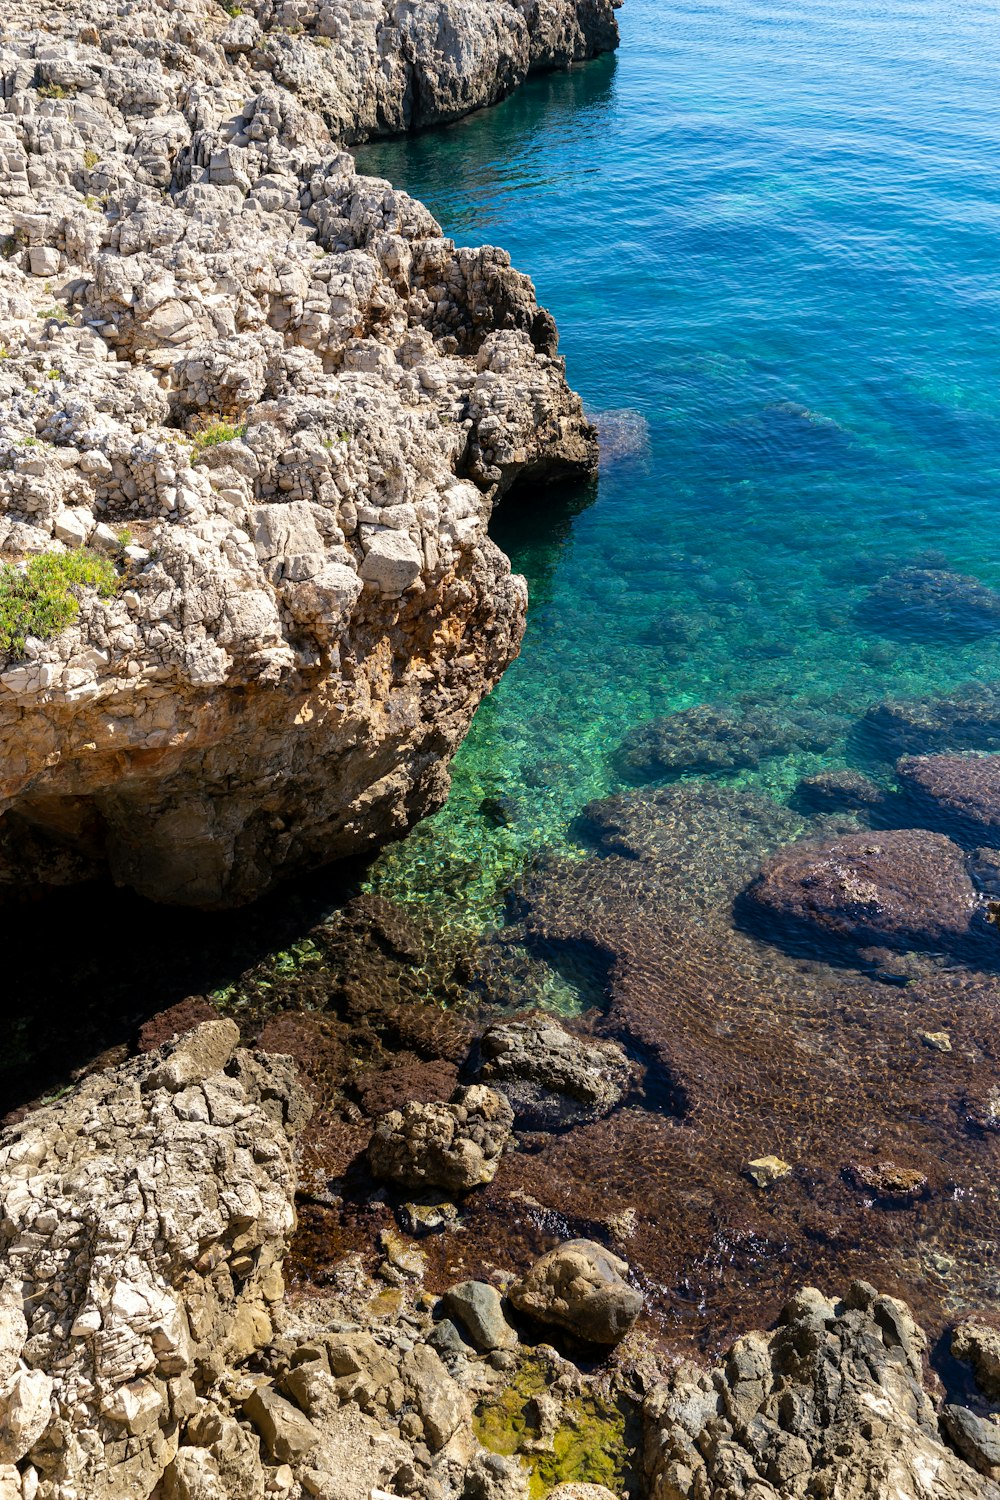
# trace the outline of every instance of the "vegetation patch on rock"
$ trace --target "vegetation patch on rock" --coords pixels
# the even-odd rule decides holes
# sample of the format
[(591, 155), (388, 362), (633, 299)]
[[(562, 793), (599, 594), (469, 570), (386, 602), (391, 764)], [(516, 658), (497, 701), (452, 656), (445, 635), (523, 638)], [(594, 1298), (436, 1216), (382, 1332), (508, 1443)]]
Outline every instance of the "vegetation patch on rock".
[(47, 640), (74, 622), (79, 613), (80, 589), (90, 587), (104, 598), (113, 597), (119, 581), (113, 562), (85, 550), (63, 553), (41, 553), (30, 558), (22, 565), (0, 564), (0, 650), (9, 655), (21, 655), (29, 636)]

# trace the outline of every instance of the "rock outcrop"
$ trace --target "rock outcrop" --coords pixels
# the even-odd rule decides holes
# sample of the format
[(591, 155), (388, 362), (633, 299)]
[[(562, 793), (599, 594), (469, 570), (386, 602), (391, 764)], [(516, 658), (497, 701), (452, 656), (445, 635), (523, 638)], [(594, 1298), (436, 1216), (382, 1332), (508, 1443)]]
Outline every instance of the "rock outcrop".
[(457, 250), (424, 208), (382, 181), (360, 177), (338, 143), (451, 116), (500, 96), (535, 66), (554, 66), (615, 43), (610, 0), (537, 6), (471, 1), (438, 6), (258, 5), (231, 16), (211, 0), (130, 13), (101, 3), (82, 26), (64, 6), (8, 6), (0, 46), (0, 342), (0, 563), (18, 570), (31, 558), (86, 549), (115, 563), (117, 589), (68, 589), (72, 621), (52, 636), (25, 610), (0, 631), (0, 884), (66, 882), (102, 869), (154, 899), (209, 906), (252, 899), (283, 873), (375, 847), (442, 802), (450, 759), (478, 702), (517, 652), (524, 622), (525, 588), (486, 533), (492, 506), (516, 481), (586, 474), (596, 465), (596, 436), (566, 383), (553, 322), (500, 249)]
[(856, 1283), (842, 1302), (833, 1302), (814, 1289), (805, 1289), (786, 1307), (781, 1326), (771, 1334), (751, 1333), (736, 1341), (723, 1364), (709, 1374), (686, 1365), (647, 1400), (646, 1473), (650, 1500), (680, 1500), (711, 1495), (721, 1500), (778, 1500), (782, 1497), (826, 1496), (852, 1500), (997, 1500), (1000, 1490), (945, 1443), (932, 1402), (924, 1388), (922, 1362), (927, 1342), (902, 1302), (880, 1295), (865, 1283)]
[(182, 1425), (199, 1411), (199, 1398), (232, 1362), (238, 1363), (270, 1339), (272, 1310), (284, 1293), (281, 1262), (295, 1219), (292, 1138), (309, 1112), (289, 1061), (241, 1050), (233, 1022), (209, 1021), (174, 1046), (88, 1078), (67, 1097), (46, 1106), (0, 1136), (2, 1311), (0, 1315), (0, 1460), (17, 1467), (19, 1494), (53, 1500), (149, 1494), (175, 1456)]

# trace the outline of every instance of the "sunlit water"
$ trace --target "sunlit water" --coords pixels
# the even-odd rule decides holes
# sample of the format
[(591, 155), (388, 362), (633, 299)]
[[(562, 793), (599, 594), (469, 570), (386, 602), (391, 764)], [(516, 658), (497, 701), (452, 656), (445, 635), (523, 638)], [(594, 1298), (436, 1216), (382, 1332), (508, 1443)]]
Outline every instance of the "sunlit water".
[[(856, 716), (881, 697), (943, 691), (976, 677), (1000, 677), (1000, 637), (897, 639), (854, 617), (857, 604), (878, 576), (922, 555), (1000, 587), (996, 508), (1000, 477), (1000, 32), (995, 5), (926, 3), (706, 4), (627, 0), (618, 57), (534, 81), (508, 103), (443, 130), (358, 151), (359, 165), (422, 198), (459, 243), (502, 243), (557, 317), (570, 379), (592, 411), (631, 408), (628, 435), (641, 450), (607, 463), (595, 494), (515, 496), (495, 532), (531, 588), (529, 624), (522, 655), (481, 710), (456, 761), (449, 805), (378, 864), (374, 883), (461, 926), (484, 927), (500, 914), (504, 890), (536, 848), (564, 843), (580, 806), (619, 784), (612, 752), (631, 725), (679, 707), (744, 698)], [(825, 751), (773, 758), (739, 777), (785, 799), (803, 773), (853, 758), (841, 739)]]

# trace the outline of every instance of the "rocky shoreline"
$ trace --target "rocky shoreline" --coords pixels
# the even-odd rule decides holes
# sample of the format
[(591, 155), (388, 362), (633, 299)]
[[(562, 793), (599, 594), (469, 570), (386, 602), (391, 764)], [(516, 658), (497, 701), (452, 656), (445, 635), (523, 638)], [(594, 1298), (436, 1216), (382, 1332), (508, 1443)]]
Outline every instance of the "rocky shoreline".
[[(925, 1364), (926, 1341), (904, 1304), (859, 1281), (838, 1301), (806, 1288), (789, 1301), (773, 1333), (747, 1333), (713, 1370), (666, 1360), (636, 1320), (644, 1302), (626, 1262), (591, 1240), (563, 1241), (518, 1279), (497, 1268), (491, 1281), (460, 1279), (439, 1296), (425, 1290), (426, 1236), (460, 1236), (454, 1221), (425, 1219), (408, 1234), (384, 1234), (374, 1275), (349, 1256), (328, 1291), (285, 1295), (282, 1261), (295, 1220), (294, 1142), (311, 1110), (289, 1059), (243, 1049), (232, 1021), (216, 1020), (93, 1077), (0, 1136), (2, 1311), (0, 1334), (0, 1493), (13, 1500), (130, 1496), (172, 1500), (264, 1499), (383, 1500), (386, 1495), (441, 1500), (589, 1500), (828, 1496), (980, 1500), (1000, 1494), (1000, 1425), (988, 1415), (1000, 1390), (1000, 1332), (969, 1320), (956, 1333), (952, 1348), (981, 1386), (965, 1403), (945, 1403)], [(440, 1104), (387, 1113), (368, 1147), (374, 1167), (407, 1188), (445, 1185), (460, 1202), (504, 1149), (515, 1112), (504, 1096), (483, 1085)], [(592, 1090), (600, 1052), (557, 1038), (547, 1022), (562, 1089)], [(477, 1120), (492, 1119), (488, 1146)]]
[(245, 903), (291, 872), (378, 847), (443, 802), (449, 761), (481, 699), (519, 650), (526, 591), (486, 532), (493, 506), (517, 484), (588, 475), (597, 465), (596, 435), (566, 383), (554, 323), (500, 249), (458, 250), (424, 208), (383, 181), (358, 176), (343, 143), (449, 119), (505, 95), (533, 69), (566, 65), (617, 44), (611, 0), (519, 6), (470, 0), (439, 7), (289, 3), (225, 8), (211, 0), (120, 13), (100, 6), (82, 27), (64, 6), (17, 2), (3, 20), (0, 212), (0, 498), (3, 608), (0, 612), (0, 884), (8, 894), (87, 879), (100, 871), (156, 900), (210, 907)]

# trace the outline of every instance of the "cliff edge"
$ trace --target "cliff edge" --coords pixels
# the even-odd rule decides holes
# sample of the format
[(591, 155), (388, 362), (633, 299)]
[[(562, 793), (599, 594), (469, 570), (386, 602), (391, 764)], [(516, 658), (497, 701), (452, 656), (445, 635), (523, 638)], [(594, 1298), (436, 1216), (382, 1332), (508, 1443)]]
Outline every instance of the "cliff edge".
[(518, 651), (526, 603), (524, 585), (486, 534), (493, 504), (518, 481), (580, 476), (596, 467), (596, 438), (565, 378), (554, 323), (501, 249), (457, 249), (423, 207), (385, 182), (360, 176), (339, 143), (448, 118), (499, 98), (532, 70), (585, 57), (617, 40), (610, 0), (563, 4), (261, 4), (225, 10), (210, 0), (93, 9), (84, 24), (65, 6), (18, 4), (4, 14), (0, 54), (0, 887), (63, 883), (104, 871), (158, 901), (227, 906), (254, 898), (283, 874), (378, 846), (442, 803), (452, 755), (477, 705)]

